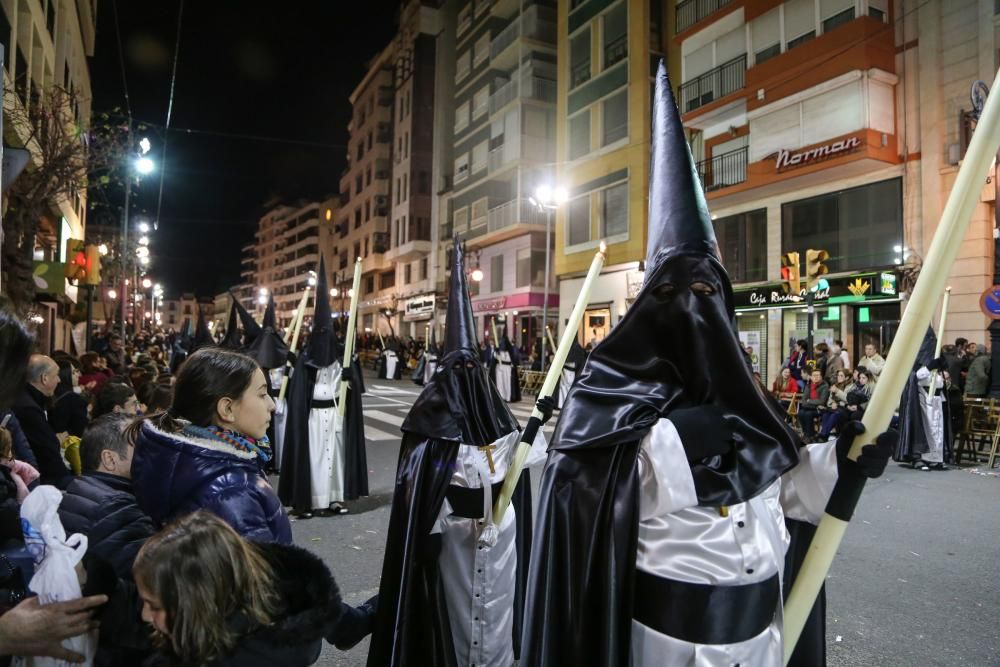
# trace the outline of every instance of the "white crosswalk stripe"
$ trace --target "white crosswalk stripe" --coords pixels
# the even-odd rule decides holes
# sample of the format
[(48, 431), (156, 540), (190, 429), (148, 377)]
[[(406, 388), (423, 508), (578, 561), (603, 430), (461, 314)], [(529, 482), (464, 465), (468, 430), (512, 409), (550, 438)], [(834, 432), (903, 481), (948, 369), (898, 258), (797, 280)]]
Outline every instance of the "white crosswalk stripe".
[(399, 415), (366, 408), (364, 411), (365, 417), (377, 420), (389, 424), (397, 426), (401, 426), (404, 420), (404, 417)]
[(397, 441), (401, 439), (401, 435), (388, 433), (372, 426), (365, 424), (365, 438), (369, 441), (382, 441), (393, 440)]

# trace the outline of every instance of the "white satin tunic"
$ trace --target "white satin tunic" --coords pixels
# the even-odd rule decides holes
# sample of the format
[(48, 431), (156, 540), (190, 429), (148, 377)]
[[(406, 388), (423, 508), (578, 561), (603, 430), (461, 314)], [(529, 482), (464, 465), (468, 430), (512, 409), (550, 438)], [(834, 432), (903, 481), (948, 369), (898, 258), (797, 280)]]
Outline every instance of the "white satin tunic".
[[(516, 518), (513, 506), (507, 508), (495, 542), (491, 547), (480, 542), (480, 533), (492, 520), (493, 499), (490, 489), (491, 484), (502, 482), (520, 439), (520, 431), (514, 431), (493, 443), (494, 472), (490, 471), (485, 451), (465, 444), (459, 447), (451, 484), (468, 488), (484, 488), (484, 520), (453, 516), (450, 504), (445, 500), (433, 531), (442, 533), (442, 550), (439, 564), (458, 666), (508, 667), (514, 663), (512, 639), (515, 588), (517, 573)], [(540, 428), (527, 459), (526, 466), (535, 466), (545, 461), (547, 444)]]
[(396, 367), (399, 362), (399, 360), (395, 352), (391, 351), (385, 351), (386, 361), (386, 379), (394, 379), (396, 371)]
[[(310, 410), (308, 422), (310, 461), (310, 473), (312, 496), (312, 509), (327, 509), (332, 502), (338, 502), (344, 500), (344, 444), (340, 435), (340, 419), (335, 406), (327, 408), (314, 408)], [(317, 371), (315, 384), (313, 390), (313, 399), (326, 401), (338, 399), (341, 371), (341, 366), (339, 362), (334, 363)]]
[[(728, 508), (728, 516), (722, 517), (718, 507), (699, 507), (690, 468), (679, 435), (670, 421), (662, 418), (641, 443), (638, 460), (640, 483), (640, 518), (636, 566), (641, 571), (669, 579), (692, 583), (728, 586), (761, 582), (781, 573), (789, 540), (783, 516), (817, 523), (836, 480), (835, 439), (800, 449), (800, 464), (751, 500)], [(632, 620), (631, 664), (635, 666), (659, 665), (713, 667), (726, 665), (781, 666), (783, 657), (780, 604), (770, 625), (757, 636), (736, 644), (701, 645), (670, 637)]]
[(495, 352), (497, 361), (496, 368), (496, 386), (500, 395), (504, 400), (509, 402), (512, 398), (512, 383), (518, 381), (515, 375), (513, 377), (513, 369), (509, 352), (499, 350)]
[(920, 389), (920, 405), (924, 431), (928, 439), (927, 443), (928, 451), (920, 454), (921, 460), (928, 463), (944, 463), (944, 442), (945, 430), (943, 406), (944, 396), (941, 390), (944, 385), (943, 377), (939, 372), (935, 377), (935, 396), (928, 397), (927, 392), (930, 386), (932, 373), (926, 367), (922, 367), (916, 371), (916, 376)]
[(425, 353), (424, 377), (423, 378), (425, 384), (429, 382), (432, 378), (437, 366), (437, 356), (429, 353)]
[[(274, 455), (274, 464), (276, 468), (280, 469), (287, 412), (287, 401), (283, 398), (280, 400), (275, 396), (275, 410), (272, 414), (274, 437), (273, 447)], [(280, 390), (281, 383), (284, 375), (285, 368), (279, 368), (269, 370), (271, 386)]]

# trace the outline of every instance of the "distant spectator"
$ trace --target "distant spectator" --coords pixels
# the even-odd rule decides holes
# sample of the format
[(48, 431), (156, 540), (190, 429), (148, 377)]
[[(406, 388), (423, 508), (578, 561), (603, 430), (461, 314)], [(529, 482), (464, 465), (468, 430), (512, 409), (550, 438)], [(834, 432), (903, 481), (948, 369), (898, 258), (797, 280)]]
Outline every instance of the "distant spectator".
[(81, 388), (79, 384), (80, 371), (76, 362), (67, 357), (62, 357), (57, 360), (59, 379), (59, 383), (53, 396), (52, 406), (48, 411), (49, 422), (56, 433), (67, 432), (70, 436), (82, 437), (88, 422), (88, 407), (86, 399), (80, 394)]
[(98, 394), (112, 374), (107, 367), (106, 359), (95, 352), (87, 352), (80, 356), (81, 370), (82, 372), (79, 381), (81, 386), (92, 395)]
[(123, 342), (121, 336), (113, 333), (109, 339), (109, 346), (108, 350), (104, 352), (103, 356), (107, 363), (108, 368), (116, 375), (121, 375), (125, 373), (126, 369), (126, 354), (123, 348)]
[(836, 339), (832, 348), (833, 352), (840, 357), (843, 369), (849, 373), (851, 366), (850, 356), (844, 347), (843, 341), (839, 339)]
[(50, 357), (35, 354), (30, 357), (27, 376), (22, 392), (13, 405), (13, 410), (37, 460), (42, 483), (54, 485), (61, 489), (65, 489), (72, 477), (63, 460), (60, 438), (47, 419), (45, 409), (59, 382), (59, 368)]
[(158, 382), (153, 382), (145, 385), (142, 392), (136, 394), (141, 405), (144, 414), (151, 414), (167, 410), (170, 405), (172, 392), (169, 384), (162, 384)]
[(811, 442), (816, 436), (815, 420), (826, 410), (829, 397), (829, 389), (823, 378), (822, 372), (818, 369), (813, 369), (811, 376), (811, 381), (804, 387), (802, 400), (799, 406), (798, 415), (802, 431), (806, 442)]
[(814, 348), (814, 363), (813, 368), (819, 370), (823, 376), (824, 380), (826, 380), (827, 374), (827, 369), (830, 358), (830, 347), (824, 342), (819, 342)]
[(989, 390), (991, 380), (990, 376), (991, 372), (991, 358), (987, 353), (985, 345), (979, 345), (976, 349), (976, 354), (970, 363), (968, 373), (965, 382), (965, 395), (971, 397), (985, 397)]
[(878, 353), (874, 344), (869, 343), (865, 345), (864, 352), (864, 356), (858, 361), (858, 368), (866, 368), (869, 372), (872, 380), (875, 380), (881, 372), (885, 364), (884, 358)]
[(123, 413), (130, 416), (136, 416), (139, 411), (139, 403), (133, 389), (127, 385), (115, 382), (109, 382), (96, 397), (92, 412), (92, 418), (95, 419), (109, 413)]
[(58, 512), (67, 533), (81, 533), (88, 536), (88, 552), (110, 563), (119, 577), (130, 579), (132, 566), (139, 548), (155, 531), (152, 520), (139, 508), (131, 484), (131, 465), (134, 447), (124, 435), (124, 430), (131, 420), (127, 415), (111, 413), (100, 417), (85, 432), (81, 446), (83, 475), (74, 479), (67, 489)]
[(844, 365), (844, 358), (843, 351), (835, 341), (833, 346), (828, 349), (827, 360), (824, 376), (828, 384), (832, 384), (836, 382), (837, 371), (845, 371), (845, 378), (849, 375)]
[(806, 366), (806, 362), (809, 354), (807, 341), (803, 339), (799, 339), (796, 343), (794, 348), (786, 364), (790, 371), (792, 376), (799, 384), (803, 384), (807, 378), (804, 379), (803, 372)]

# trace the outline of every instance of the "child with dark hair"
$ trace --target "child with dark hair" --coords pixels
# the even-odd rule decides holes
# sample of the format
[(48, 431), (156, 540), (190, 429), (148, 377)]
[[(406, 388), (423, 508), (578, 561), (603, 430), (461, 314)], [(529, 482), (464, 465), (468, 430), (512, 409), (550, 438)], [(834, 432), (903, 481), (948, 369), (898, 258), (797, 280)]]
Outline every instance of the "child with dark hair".
[(101, 391), (95, 398), (92, 414), (93, 419), (112, 413), (122, 413), (129, 416), (135, 416), (138, 412), (139, 404), (134, 390), (126, 384), (112, 381), (107, 383)]

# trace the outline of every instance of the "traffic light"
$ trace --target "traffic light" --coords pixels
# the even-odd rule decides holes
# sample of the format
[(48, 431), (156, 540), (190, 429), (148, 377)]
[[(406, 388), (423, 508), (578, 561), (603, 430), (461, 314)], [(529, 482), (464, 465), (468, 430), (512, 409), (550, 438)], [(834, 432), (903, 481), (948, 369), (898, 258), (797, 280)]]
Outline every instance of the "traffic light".
[(67, 242), (67, 259), (64, 269), (64, 275), (66, 279), (73, 281), (82, 281), (86, 279), (87, 275), (87, 258), (84, 241), (77, 239), (69, 239)]
[(825, 250), (818, 250), (808, 249), (806, 253), (807, 264), (806, 268), (807, 278), (807, 289), (812, 290), (818, 288), (823, 275), (827, 274), (829, 271), (828, 267), (824, 264), (829, 258), (829, 253)]
[(86, 249), (87, 268), (86, 285), (97, 285), (101, 284), (101, 260), (102, 258), (99, 246), (95, 244), (87, 244)]
[(782, 255), (781, 260), (782, 264), (781, 273), (783, 284), (783, 288), (786, 294), (799, 295), (801, 289), (799, 256), (799, 252), (789, 252)]

